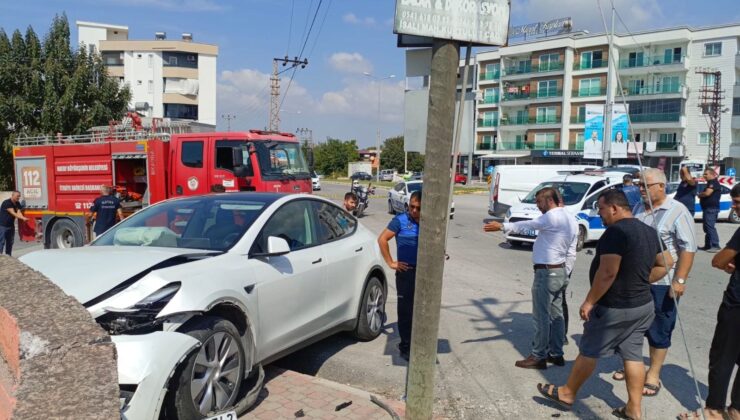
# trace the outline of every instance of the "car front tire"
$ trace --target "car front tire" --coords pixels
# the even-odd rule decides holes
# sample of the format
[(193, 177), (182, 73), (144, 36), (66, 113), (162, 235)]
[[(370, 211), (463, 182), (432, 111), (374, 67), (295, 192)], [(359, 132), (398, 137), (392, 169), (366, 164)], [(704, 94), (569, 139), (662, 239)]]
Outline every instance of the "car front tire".
[(167, 415), (182, 420), (193, 420), (208, 417), (214, 413), (233, 407), (237, 402), (247, 360), (239, 332), (230, 321), (217, 317), (205, 316), (194, 319), (178, 330), (197, 339), (203, 344), (186, 358), (177, 369), (172, 379), (172, 388)]
[(353, 333), (356, 338), (363, 341), (371, 341), (379, 336), (383, 328), (383, 324), (385, 320), (385, 290), (380, 280), (376, 277), (372, 277), (366, 284), (362, 294), (358, 316), (357, 325)]

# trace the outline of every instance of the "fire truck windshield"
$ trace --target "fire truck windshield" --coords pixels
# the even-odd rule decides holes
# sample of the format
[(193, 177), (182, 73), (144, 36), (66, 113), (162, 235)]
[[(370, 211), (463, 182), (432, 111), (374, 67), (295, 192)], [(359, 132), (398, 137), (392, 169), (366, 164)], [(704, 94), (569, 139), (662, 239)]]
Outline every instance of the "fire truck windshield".
[(274, 141), (267, 142), (255, 142), (261, 172), (264, 179), (281, 179), (285, 178), (298, 179), (309, 179), (310, 175), (308, 166), (304, 157), (299, 143)]

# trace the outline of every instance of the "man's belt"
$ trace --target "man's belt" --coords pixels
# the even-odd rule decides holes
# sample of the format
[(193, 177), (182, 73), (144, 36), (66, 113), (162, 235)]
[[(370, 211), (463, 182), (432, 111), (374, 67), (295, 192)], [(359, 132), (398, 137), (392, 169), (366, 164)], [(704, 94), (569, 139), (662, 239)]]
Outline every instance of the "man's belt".
[(534, 264), (533, 267), (534, 270), (543, 269), (552, 269), (563, 268), (565, 267), (565, 263), (561, 263), (559, 264)]

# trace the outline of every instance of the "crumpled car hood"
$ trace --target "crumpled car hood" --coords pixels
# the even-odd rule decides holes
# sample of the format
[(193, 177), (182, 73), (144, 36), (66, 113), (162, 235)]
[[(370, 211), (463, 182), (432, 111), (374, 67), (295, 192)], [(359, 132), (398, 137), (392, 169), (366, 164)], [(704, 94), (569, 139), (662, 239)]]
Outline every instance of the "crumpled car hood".
[(209, 252), (189, 249), (143, 247), (106, 246), (89, 246), (80, 248), (46, 250), (29, 253), (18, 259), (46, 276), (66, 293), (84, 304), (106, 292), (130, 278), (148, 269), (157, 264), (172, 258), (192, 254), (203, 254)]

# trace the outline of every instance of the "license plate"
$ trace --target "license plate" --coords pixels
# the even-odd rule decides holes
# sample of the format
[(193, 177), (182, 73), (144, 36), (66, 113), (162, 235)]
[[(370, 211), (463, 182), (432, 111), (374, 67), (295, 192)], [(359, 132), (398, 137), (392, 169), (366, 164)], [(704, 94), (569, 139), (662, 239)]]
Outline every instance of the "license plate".
[(204, 420), (237, 420), (237, 416), (235, 411), (230, 411), (228, 412), (222, 413), (215, 416), (210, 417)]
[(537, 231), (535, 230), (526, 230), (522, 233), (526, 236), (532, 237), (536, 237), (537, 235)]

